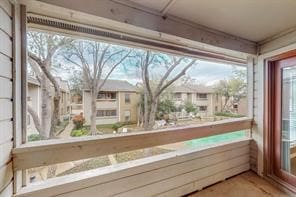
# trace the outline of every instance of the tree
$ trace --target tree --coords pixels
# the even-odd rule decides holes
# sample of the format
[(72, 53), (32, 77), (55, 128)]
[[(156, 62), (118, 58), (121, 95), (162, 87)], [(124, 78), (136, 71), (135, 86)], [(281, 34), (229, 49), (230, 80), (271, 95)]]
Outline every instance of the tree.
[[(70, 43), (72, 40), (68, 38), (62, 36), (37, 32), (28, 32), (28, 61), (31, 67), (34, 72), (36, 78), (39, 82), (41, 87), (41, 104), (42, 108), (41, 113), (41, 119), (37, 114), (28, 104), (28, 111), (32, 117), (37, 131), (39, 132), (41, 139), (47, 139), (54, 136), (55, 131), (57, 125), (59, 121), (61, 92), (59, 85), (57, 81), (51, 72), (53, 68), (53, 58), (59, 50), (61, 48)], [(52, 94), (54, 94), (53, 101), (53, 105), (51, 104), (52, 100)], [(52, 111), (51, 106), (54, 106)], [(52, 85), (54, 90), (52, 91)]]
[(238, 102), (242, 99), (240, 98), (246, 97), (247, 91), (246, 72), (243, 70), (233, 69), (233, 74), (230, 79), (226, 80), (221, 80), (216, 87), (216, 93), (224, 97), (224, 102), (223, 106), (222, 111), (226, 112), (231, 110), (231, 105), (232, 107), (234, 103), (240, 103)]
[(175, 104), (173, 100), (169, 98), (164, 98), (166, 99), (161, 99), (158, 106), (157, 113), (157, 117), (160, 118), (164, 116), (165, 115), (169, 114), (173, 112), (177, 112), (175, 111), (177, 110)]
[[(146, 50), (139, 55), (139, 63), (141, 71), (141, 75), (143, 84), (144, 100), (144, 126), (145, 130), (149, 130), (154, 126), (156, 114), (160, 99), (161, 94), (171, 85), (181, 77), (185, 75), (187, 70), (193, 65), (194, 65), (196, 61), (195, 59), (191, 59), (169, 55), (167, 55), (157, 52), (153, 52), (149, 50)], [(151, 80), (150, 75), (151, 77), (154, 73), (157, 77), (157, 80)], [(156, 72), (152, 73), (154, 69)], [(165, 73), (162, 75), (158, 73)]]
[(93, 41), (79, 40), (75, 40), (69, 48), (68, 47), (67, 54), (63, 56), (67, 61), (80, 68), (83, 76), (83, 80), (85, 88), (89, 89), (91, 94), (91, 118), (91, 124), (90, 128), (92, 136), (96, 134), (96, 116), (97, 110), (96, 102), (97, 96), (101, 90), (106, 81), (115, 69), (118, 66), (127, 58), (131, 52), (130, 49), (115, 45), (109, 44)]
[(188, 101), (186, 101), (184, 105), (184, 108), (187, 113), (196, 113), (197, 112), (197, 108), (196, 107), (192, 102)]

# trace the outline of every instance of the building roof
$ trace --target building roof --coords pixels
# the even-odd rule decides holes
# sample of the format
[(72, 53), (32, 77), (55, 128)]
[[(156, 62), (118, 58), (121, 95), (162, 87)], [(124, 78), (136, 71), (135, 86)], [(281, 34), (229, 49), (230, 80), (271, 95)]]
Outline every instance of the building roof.
[[(100, 91), (105, 91), (122, 92), (137, 92), (137, 87), (124, 80), (115, 80), (108, 79), (105, 83)], [(85, 88), (86, 91), (89, 88)]]
[(178, 93), (178, 92), (183, 93), (214, 93), (215, 91), (213, 87), (211, 86), (200, 85), (194, 84), (190, 84), (192, 85), (187, 85), (177, 86), (173, 87), (173, 92)]
[[(55, 78), (60, 86), (61, 90), (61, 91), (68, 92), (70, 91), (68, 83), (66, 80), (63, 80), (59, 77), (55, 77)], [(32, 84), (38, 86), (40, 86), (40, 82), (33, 76), (28, 76), (27, 80), (28, 84)]]

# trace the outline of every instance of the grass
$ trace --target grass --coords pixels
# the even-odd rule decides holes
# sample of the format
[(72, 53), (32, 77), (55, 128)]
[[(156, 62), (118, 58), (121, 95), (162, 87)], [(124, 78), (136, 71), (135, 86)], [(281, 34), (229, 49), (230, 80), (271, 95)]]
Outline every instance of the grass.
[[(133, 160), (144, 158), (148, 156), (158, 155), (161, 154), (169, 152), (172, 152), (169, 150), (157, 147), (152, 147), (154, 148), (149, 148), (149, 150), (150, 151), (145, 152), (145, 150), (143, 149), (132, 151), (115, 154), (115, 158), (119, 164), (120, 163), (121, 163)], [(149, 153), (149, 155), (147, 155), (147, 152)]]
[[(57, 175), (58, 176), (62, 176), (75, 173), (84, 171), (98, 168), (111, 165), (110, 160), (109, 162), (108, 156), (103, 156), (95, 158), (86, 161), (76, 166)], [(132, 151), (115, 154), (114, 155), (114, 156), (118, 163), (121, 163), (129, 161), (147, 157), (144, 150), (140, 150)], [(148, 156), (163, 154), (171, 151), (166, 149), (155, 147), (151, 148), (149, 152), (151, 154)]]
[(80, 164), (74, 167), (59, 174), (56, 176), (62, 176), (75, 173), (84, 171), (94, 169), (101, 167), (107, 166), (111, 164), (107, 156), (103, 156), (99, 157), (96, 158), (92, 159), (91, 159)]

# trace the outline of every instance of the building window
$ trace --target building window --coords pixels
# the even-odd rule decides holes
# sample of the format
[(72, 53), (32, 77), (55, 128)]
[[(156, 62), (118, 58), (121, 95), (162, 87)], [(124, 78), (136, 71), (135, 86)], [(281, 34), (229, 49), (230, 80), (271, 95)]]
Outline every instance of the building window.
[(97, 99), (108, 100), (112, 100), (116, 99), (116, 93), (114, 92), (100, 92), (97, 97)]
[(202, 94), (198, 93), (197, 96), (198, 99), (201, 100), (207, 100), (207, 94), (203, 93)]
[(215, 106), (215, 112), (218, 112), (218, 106)]
[(199, 106), (199, 111), (203, 112), (207, 111), (207, 106)]
[(131, 112), (129, 110), (125, 110), (127, 111), (124, 111), (124, 120), (126, 121), (130, 121), (131, 117), (130, 119), (131, 115)]
[(179, 100), (181, 99), (181, 93), (174, 93), (174, 99)]
[(131, 102), (130, 95), (131, 94), (125, 94), (125, 103), (128, 104)]
[(97, 110), (97, 117), (109, 117), (116, 116), (116, 110)]

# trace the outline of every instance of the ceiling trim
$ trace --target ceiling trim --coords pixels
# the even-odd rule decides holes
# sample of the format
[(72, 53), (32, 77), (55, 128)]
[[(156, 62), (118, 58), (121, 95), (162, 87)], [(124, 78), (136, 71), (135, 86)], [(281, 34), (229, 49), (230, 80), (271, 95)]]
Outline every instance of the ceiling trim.
[[(148, 32), (154, 32), (153, 35), (158, 35), (161, 41), (164, 37), (173, 39), (176, 44), (184, 44), (188, 45), (190, 39), (192, 44), (198, 45), (202, 44), (212, 46), (250, 54), (257, 54), (257, 48), (256, 43), (231, 35), (198, 25), (179, 19), (173, 18), (170, 16), (164, 19), (161, 15), (145, 11), (139, 8), (131, 7), (117, 1), (103, 0), (98, 1), (96, 0), (88, 0), (84, 1), (78, 0), (40, 0), (51, 5), (59, 6), (67, 9), (79, 11), (81, 13), (85, 13), (96, 16), (101, 17), (101, 21), (104, 21), (111, 29), (129, 32), (138, 31), (140, 28), (144, 35)], [(36, 7), (39, 7), (33, 11), (42, 14), (46, 14), (50, 12), (55, 12), (55, 15), (59, 14), (60, 15), (65, 13), (58, 12), (56, 7), (54, 10), (45, 9), (45, 5), (38, 1), (32, 1), (40, 5)], [(71, 12), (70, 17), (74, 18), (74, 12)], [(29, 0), (22, 2), (33, 2)], [(100, 21), (93, 21), (96, 22)]]

